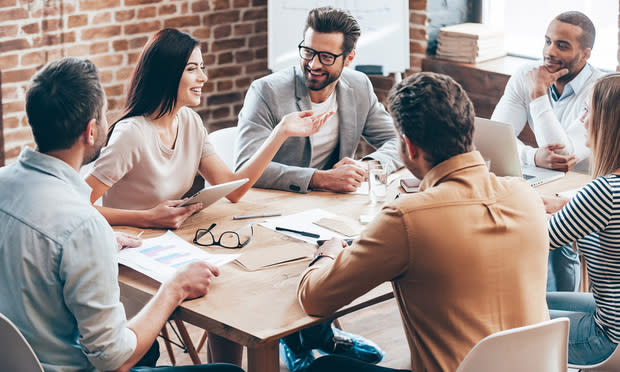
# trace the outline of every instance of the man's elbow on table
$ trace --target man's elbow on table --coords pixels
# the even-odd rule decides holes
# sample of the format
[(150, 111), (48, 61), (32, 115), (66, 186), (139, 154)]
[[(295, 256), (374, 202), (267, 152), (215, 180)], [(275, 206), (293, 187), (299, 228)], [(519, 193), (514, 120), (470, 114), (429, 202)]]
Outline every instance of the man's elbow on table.
[(321, 286), (311, 280), (310, 281), (312, 274), (316, 274), (317, 270), (309, 270), (303, 277), (298, 286), (297, 294), (298, 300), (302, 308), (308, 315), (317, 316), (326, 316), (333, 313), (338, 308), (333, 308), (333, 304), (324, 297), (325, 292), (321, 290)]

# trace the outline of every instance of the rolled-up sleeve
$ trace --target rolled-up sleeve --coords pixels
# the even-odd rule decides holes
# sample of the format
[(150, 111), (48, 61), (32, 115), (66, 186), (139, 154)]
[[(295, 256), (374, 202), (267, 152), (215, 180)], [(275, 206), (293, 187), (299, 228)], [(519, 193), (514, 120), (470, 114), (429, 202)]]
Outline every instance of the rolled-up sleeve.
[(117, 247), (114, 232), (100, 215), (87, 219), (66, 238), (59, 272), (63, 287), (65, 303), (76, 319), (80, 335), (79, 340), (84, 353), (92, 364), (99, 370), (114, 370), (121, 366), (134, 352), (137, 342), (136, 335), (128, 328), (124, 308), (120, 300), (120, 292), (118, 281)]
[(390, 281), (406, 272), (409, 266), (409, 243), (408, 236), (401, 211), (387, 205), (369, 227), (350, 247), (344, 249), (334, 261), (327, 259), (318, 260), (316, 264), (310, 267), (302, 274), (297, 293), (299, 301), (303, 309), (310, 315), (322, 316), (329, 315), (384, 282)]

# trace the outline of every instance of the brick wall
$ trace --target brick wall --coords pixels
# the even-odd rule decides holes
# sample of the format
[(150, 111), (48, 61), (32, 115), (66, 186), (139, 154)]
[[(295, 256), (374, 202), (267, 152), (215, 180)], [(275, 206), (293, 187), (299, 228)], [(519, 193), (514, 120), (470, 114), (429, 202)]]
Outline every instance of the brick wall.
[[(2, 74), (2, 105), (5, 161), (11, 164), (24, 146), (34, 146), (24, 110), (24, 98), (30, 77), (47, 62), (63, 56), (86, 56), (98, 66), (108, 99), (108, 120), (118, 117), (123, 104), (127, 83), (138, 56), (148, 37), (161, 28), (174, 27), (190, 33), (200, 40), (209, 80), (205, 87), (201, 106), (194, 109), (203, 117), (209, 131), (235, 125), (245, 92), (253, 80), (267, 74), (267, 0), (50, 0), (42, 1), (20, 0), (0, 0), (0, 70)], [(426, 48), (426, 0), (410, 0), (411, 71), (420, 71)]]

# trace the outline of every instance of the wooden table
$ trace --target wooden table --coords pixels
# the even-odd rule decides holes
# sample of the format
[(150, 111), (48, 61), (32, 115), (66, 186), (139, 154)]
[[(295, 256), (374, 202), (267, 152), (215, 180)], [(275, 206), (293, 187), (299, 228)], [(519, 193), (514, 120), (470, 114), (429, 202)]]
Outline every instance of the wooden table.
[(541, 185), (536, 187), (535, 190), (536, 190), (543, 195), (554, 195), (558, 192), (566, 191), (571, 190), (582, 187), (588, 183), (592, 180), (590, 174), (571, 171), (567, 173), (564, 177), (558, 179)]
[[(228, 264), (221, 268), (221, 275), (213, 283), (207, 296), (186, 302), (175, 311), (173, 318), (177, 321), (184, 321), (243, 345), (248, 349), (248, 372), (279, 371), (278, 341), (282, 337), (305, 328), (394, 297), (390, 283), (385, 283), (326, 318), (311, 317), (305, 314), (297, 301), (296, 292), (299, 276), (307, 266), (308, 259), (257, 271), (249, 272), (234, 264)], [(249, 220), (233, 221), (232, 216), (278, 211), (286, 215), (314, 208), (322, 208), (338, 215), (343, 215), (357, 219), (362, 214), (376, 214), (382, 206), (371, 206), (366, 195), (339, 194), (327, 192), (312, 192), (308, 194), (299, 194), (270, 190), (253, 189), (237, 204), (222, 200), (190, 218), (175, 233), (187, 241), (192, 241), (196, 229), (207, 227), (213, 222), (217, 223), (214, 233), (226, 230), (236, 230), (247, 224)], [(123, 296), (132, 298), (141, 303), (147, 303), (160, 285), (154, 280), (121, 265), (119, 279)], [(284, 244), (290, 249), (297, 249), (312, 254), (316, 248), (311, 245), (259, 226), (255, 230), (252, 242), (239, 253), (252, 249), (259, 249), (270, 244)], [(582, 186), (591, 180), (588, 175), (570, 172), (564, 177), (535, 188), (542, 194), (550, 195)], [(199, 360), (188, 335), (181, 333), (195, 362)], [(399, 191), (398, 182), (393, 182), (390, 187), (388, 201)], [(162, 234), (163, 230), (147, 230), (143, 237), (147, 238)], [(231, 253), (228, 249), (210, 247), (205, 249), (213, 253)], [(135, 232), (140, 230), (129, 228), (118, 228), (115, 230)]]
[[(279, 360), (278, 343), (280, 338), (302, 329), (394, 297), (390, 283), (383, 284), (326, 318), (313, 317), (305, 314), (297, 300), (296, 291), (299, 277), (309, 263), (309, 259), (257, 271), (249, 272), (233, 263), (222, 266), (220, 275), (213, 283), (207, 296), (186, 302), (175, 311), (172, 318), (184, 321), (231, 340), (247, 347), (248, 363), (248, 372), (279, 371)], [(285, 215), (320, 207), (336, 214), (359, 219), (360, 214), (376, 214), (382, 205), (371, 206), (366, 195), (340, 194), (316, 191), (308, 194), (299, 194), (270, 190), (252, 189), (240, 202), (235, 204), (223, 199), (188, 219), (175, 233), (190, 243), (197, 228), (205, 228), (215, 221), (214, 233), (230, 230), (236, 230), (248, 224), (249, 220), (233, 221), (232, 216), (278, 211)], [(119, 279), (122, 295), (145, 304), (157, 290), (159, 283), (122, 265), (119, 271)], [(271, 244), (283, 245), (288, 249), (297, 249), (311, 255), (316, 251), (314, 246), (260, 226), (255, 226), (252, 242), (244, 248), (235, 252), (241, 253), (250, 249), (260, 249)], [(387, 196), (393, 198), (398, 190), (398, 182), (392, 182)], [(162, 234), (164, 230), (147, 230), (142, 237), (147, 238)], [(213, 253), (232, 253), (228, 249), (209, 247), (205, 250)], [(198, 361), (193, 347), (189, 341), (190, 353), (194, 362)], [(131, 228), (116, 228), (117, 231), (135, 232), (140, 230)], [(182, 334), (185, 342), (189, 337)]]

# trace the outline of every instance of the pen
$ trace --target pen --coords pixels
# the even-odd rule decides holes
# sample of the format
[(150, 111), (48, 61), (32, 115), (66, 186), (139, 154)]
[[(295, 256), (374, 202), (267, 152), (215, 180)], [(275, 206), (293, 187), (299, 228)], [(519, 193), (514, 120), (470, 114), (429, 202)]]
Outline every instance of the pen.
[(135, 236), (138, 238), (139, 238), (143, 235), (144, 231), (143, 229), (142, 231)]
[(302, 235), (307, 237), (314, 238), (318, 238), (321, 236), (318, 234), (290, 229), (282, 227), (276, 227), (275, 230), (279, 231), (283, 231), (290, 232)]
[(233, 220), (238, 220), (256, 218), (273, 217), (277, 216), (281, 216), (281, 212), (272, 212), (270, 213), (257, 214), (249, 215), (233, 216)]

